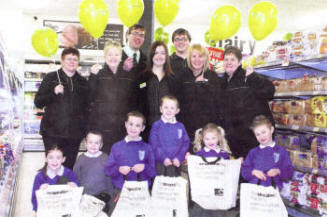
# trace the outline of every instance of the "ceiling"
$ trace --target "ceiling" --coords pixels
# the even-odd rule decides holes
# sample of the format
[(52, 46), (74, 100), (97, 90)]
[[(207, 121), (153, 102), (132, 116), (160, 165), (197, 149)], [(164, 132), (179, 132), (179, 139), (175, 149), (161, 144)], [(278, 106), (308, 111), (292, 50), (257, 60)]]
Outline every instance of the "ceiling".
[[(260, 0), (180, 0), (180, 9), (178, 14), (174, 21), (176, 23), (189, 23), (192, 19), (192, 24), (209, 24), (211, 15), (213, 14), (215, 10), (224, 5), (232, 5), (242, 12), (242, 23), (247, 23), (247, 12)], [(279, 23), (283, 26), (292, 26), (293, 30), (297, 24), (305, 28), (307, 26), (313, 26), (321, 22), (321, 16), (325, 16), (327, 13), (327, 0), (303, 0), (299, 1), (293, 0), (276, 0), (271, 2), (277, 6), (279, 13), (279, 19), (284, 21)], [(26, 14), (48, 16), (76, 16), (77, 20), (78, 7), (82, 0), (7, 0), (0, 0), (4, 2), (0, 7), (7, 7), (11, 9), (20, 9)], [(108, 6), (110, 15), (109, 22), (111, 17), (118, 19), (117, 10), (117, 0), (105, 0)], [(151, 0), (143, 0), (147, 2)]]

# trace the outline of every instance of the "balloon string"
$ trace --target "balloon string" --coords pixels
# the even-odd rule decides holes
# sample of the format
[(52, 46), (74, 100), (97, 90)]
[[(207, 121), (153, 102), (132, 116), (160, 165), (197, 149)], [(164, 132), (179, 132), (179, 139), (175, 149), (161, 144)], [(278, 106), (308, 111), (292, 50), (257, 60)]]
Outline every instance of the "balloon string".
[[(100, 40), (96, 39), (97, 45), (97, 50), (99, 50), (99, 41)], [(98, 52), (97, 59), (97, 64), (99, 64), (99, 54)]]
[[(56, 71), (59, 84), (61, 84), (61, 82), (59, 74), (59, 67)], [(54, 65), (56, 66), (55, 58), (53, 58)]]

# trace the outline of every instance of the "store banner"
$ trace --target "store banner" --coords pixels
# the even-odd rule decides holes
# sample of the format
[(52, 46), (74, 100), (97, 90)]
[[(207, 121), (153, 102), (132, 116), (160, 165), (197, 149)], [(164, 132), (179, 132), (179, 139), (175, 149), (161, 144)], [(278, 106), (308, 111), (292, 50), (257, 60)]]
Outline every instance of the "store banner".
[(50, 185), (45, 189), (41, 189), (36, 191), (36, 195), (38, 204), (37, 217), (61, 217), (65, 216), (74, 217), (81, 217), (78, 215), (78, 211), (81, 198), (82, 197), (83, 187), (71, 187), (68, 185)]
[(187, 181), (181, 177), (177, 177), (157, 176), (154, 181), (152, 192), (151, 203), (151, 217), (188, 217), (187, 193), (186, 192), (187, 185)]
[(111, 216), (112, 217), (150, 217), (149, 213), (150, 203), (150, 196), (148, 188), (148, 182), (146, 181), (125, 181), (119, 199), (115, 208)]
[(191, 190), (191, 195), (192, 200), (205, 209), (210, 210), (226, 210), (236, 206), (236, 200), (241, 164), (241, 159), (233, 160), (227, 160), (214, 158), (210, 157), (204, 159), (198, 156), (190, 155), (187, 160), (188, 162), (188, 168)]
[(267, 187), (255, 184), (245, 183), (241, 183), (240, 204), (240, 217), (252, 217), (256, 216), (265, 217), (287, 217), (288, 213), (286, 208), (281, 198), (278, 190), (271, 186)]

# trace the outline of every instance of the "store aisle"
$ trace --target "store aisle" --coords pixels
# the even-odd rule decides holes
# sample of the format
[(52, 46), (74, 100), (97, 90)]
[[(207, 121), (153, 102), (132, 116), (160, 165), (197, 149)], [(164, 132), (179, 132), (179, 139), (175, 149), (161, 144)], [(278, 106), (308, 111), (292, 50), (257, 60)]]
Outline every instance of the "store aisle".
[(19, 172), (16, 186), (15, 197), (13, 212), (12, 216), (17, 217), (33, 217), (33, 214), (31, 200), (31, 196), (33, 181), (38, 169), (42, 167), (44, 163), (44, 152), (26, 152), (22, 154), (22, 158), (19, 164)]

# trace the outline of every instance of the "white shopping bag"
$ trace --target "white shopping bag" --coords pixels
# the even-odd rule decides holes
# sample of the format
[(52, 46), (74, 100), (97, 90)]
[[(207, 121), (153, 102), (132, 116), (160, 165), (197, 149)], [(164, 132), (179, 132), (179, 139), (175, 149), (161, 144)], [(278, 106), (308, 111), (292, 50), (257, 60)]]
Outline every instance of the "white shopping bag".
[(286, 208), (281, 198), (278, 190), (271, 186), (267, 187), (262, 186), (255, 184), (245, 183), (241, 183), (240, 206), (240, 217), (287, 217), (288, 213)]
[(102, 210), (105, 205), (105, 202), (102, 201), (95, 197), (90, 195), (84, 194), (81, 199), (81, 201), (79, 207), (79, 216), (82, 217), (96, 217)]
[(148, 188), (148, 182), (146, 181), (125, 181), (118, 201), (116, 206), (111, 216), (112, 217), (150, 217), (149, 213), (150, 203), (150, 196)]
[(210, 157), (205, 159), (201, 157), (192, 155), (187, 158), (188, 164), (188, 168), (191, 190), (191, 196), (192, 200), (205, 209), (210, 210), (226, 210), (236, 206), (236, 198), (237, 194), (240, 170), (241, 164), (241, 160), (227, 160), (214, 158)]
[(38, 204), (37, 217), (59, 217), (66, 216), (75, 217), (79, 217), (78, 212), (79, 206), (83, 191), (83, 187), (71, 187), (68, 185), (50, 185), (45, 189), (41, 189), (36, 191), (36, 195)]
[(186, 191), (187, 181), (181, 177), (175, 177), (157, 176), (154, 181), (152, 190), (151, 205), (151, 217), (188, 217), (188, 213), (187, 196)]

